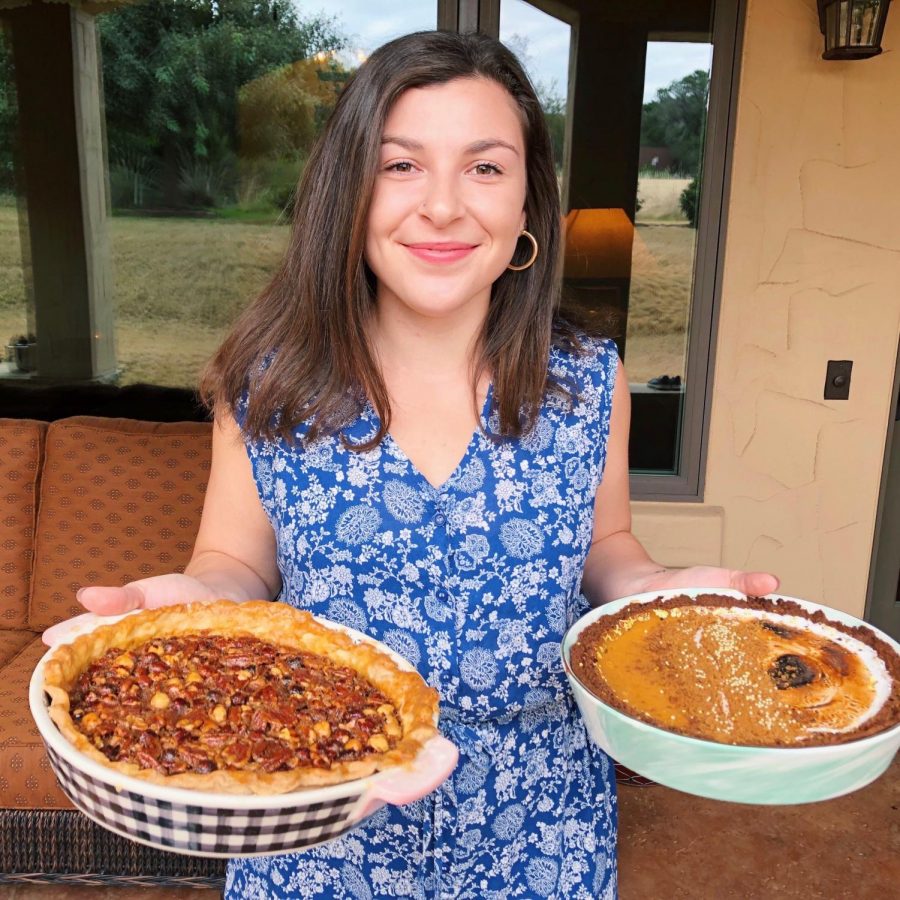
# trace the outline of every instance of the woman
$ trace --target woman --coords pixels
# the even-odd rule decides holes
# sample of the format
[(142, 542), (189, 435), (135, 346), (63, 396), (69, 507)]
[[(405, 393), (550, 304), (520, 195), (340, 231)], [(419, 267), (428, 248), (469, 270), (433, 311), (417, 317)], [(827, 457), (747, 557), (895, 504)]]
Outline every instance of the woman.
[(228, 870), (227, 897), (615, 897), (616, 802), (612, 765), (587, 738), (561, 671), (558, 645), (564, 630), (592, 604), (640, 591), (685, 586), (731, 587), (761, 595), (777, 588), (774, 576), (711, 568), (670, 571), (652, 561), (630, 532), (627, 460), (629, 392), (613, 343), (580, 335), (555, 317), (560, 215), (550, 144), (538, 101), (521, 67), (501, 44), (483, 36), (424, 32), (399, 39), (375, 52), (347, 86), (308, 164), (297, 194), (293, 237), (281, 270), (236, 326), (211, 364), (204, 386), (216, 413), (211, 477), (194, 555), (184, 575), (167, 575), (116, 588), (83, 588), (81, 603), (100, 614), (194, 599), (275, 597), (368, 632), (406, 656), (441, 694), (441, 728), (461, 749), (460, 765), (438, 792), (406, 808), (385, 808), (348, 836), (302, 854), (232, 862)]

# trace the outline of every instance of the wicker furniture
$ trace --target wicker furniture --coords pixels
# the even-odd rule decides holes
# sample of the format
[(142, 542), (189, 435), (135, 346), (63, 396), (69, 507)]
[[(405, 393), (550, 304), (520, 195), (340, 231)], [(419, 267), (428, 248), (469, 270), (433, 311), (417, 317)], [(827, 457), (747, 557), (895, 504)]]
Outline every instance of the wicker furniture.
[(28, 709), (27, 692), (30, 675), (45, 649), (39, 636), (46, 627), (81, 611), (74, 597), (79, 586), (95, 583), (113, 584), (183, 568), (189, 558), (199, 521), (210, 461), (211, 425), (197, 422), (157, 423), (98, 417), (69, 417), (50, 423), (19, 419), (0, 419), (0, 727), (0, 882), (67, 882), (87, 884), (121, 883), (213, 887), (223, 884), (224, 862), (157, 851), (104, 830), (75, 810), (57, 785)]

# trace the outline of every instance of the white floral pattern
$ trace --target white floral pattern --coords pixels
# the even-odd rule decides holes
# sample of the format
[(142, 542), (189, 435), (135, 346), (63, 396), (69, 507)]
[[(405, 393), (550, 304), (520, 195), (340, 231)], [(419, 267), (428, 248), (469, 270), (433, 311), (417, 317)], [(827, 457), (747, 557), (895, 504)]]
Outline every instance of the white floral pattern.
[[(592, 532), (594, 495), (603, 473), (617, 356), (612, 342), (592, 341), (582, 356), (554, 349), (549, 370), (578, 393), (574, 404), (553, 397), (544, 403), (536, 428), (520, 441), (494, 441), (478, 430), (454, 474), (436, 489), (412, 465), (389, 435), (370, 452), (351, 452), (335, 436), (306, 447), (279, 441), (248, 441), (248, 450), (262, 503), (275, 531), (285, 601), (371, 634), (407, 658), (441, 694), (441, 731), (460, 747), (460, 762), (454, 774), (431, 796), (402, 808), (386, 807), (344, 837), (300, 854), (236, 860), (229, 863), (226, 898), (330, 898), (352, 900), (368, 897), (591, 900), (616, 897), (616, 804), (613, 766), (588, 739), (562, 671), (559, 648), (564, 630), (588, 608), (578, 587)], [(343, 433), (349, 441), (365, 440), (378, 425), (372, 407)], [(481, 424), (497, 431), (489, 392)]]

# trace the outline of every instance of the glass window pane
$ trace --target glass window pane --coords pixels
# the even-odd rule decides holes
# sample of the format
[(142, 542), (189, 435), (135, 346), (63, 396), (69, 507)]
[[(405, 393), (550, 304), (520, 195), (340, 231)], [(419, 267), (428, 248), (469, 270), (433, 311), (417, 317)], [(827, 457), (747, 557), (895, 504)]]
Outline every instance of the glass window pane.
[(838, 35), (838, 30), (840, 26), (838, 22), (839, 10), (839, 3), (833, 3), (826, 7), (826, 49), (830, 50), (834, 48), (835, 44), (835, 39)]
[[(641, 4), (620, 0), (589, 5), (562, 0), (552, 3), (501, 0), (501, 38), (524, 58), (536, 82), (564, 84), (561, 132), (569, 135), (560, 170), (565, 228), (563, 300), (580, 318), (616, 340), (628, 371), (633, 408), (631, 456), (632, 472), (672, 475), (679, 473), (682, 416), (687, 385), (692, 297), (694, 290), (699, 203), (712, 56), (713, 0), (689, 4)], [(578, 49), (570, 61), (569, 43)]]
[(193, 386), (204, 362), (215, 349), (238, 310), (260, 290), (274, 272), (286, 247), (291, 196), (311, 147), (350, 72), (378, 45), (403, 33), (436, 27), (436, 0), (397, 4), (381, 0), (348, 0), (322, 7), (276, 0), (220, 4), (207, 0), (189, 4), (172, 0), (124, 6), (98, 17), (101, 40), (111, 215), (109, 223), (120, 383), (146, 382), (159, 385)]
[(700, 208), (699, 204), (712, 56), (711, 34), (692, 35), (692, 40), (649, 41), (647, 46), (631, 280), (627, 324), (627, 363), (639, 438), (649, 422), (659, 422), (651, 443), (634, 441), (632, 470), (664, 474), (678, 471), (684, 391), (687, 387), (687, 358)]
[(561, 187), (564, 193), (565, 129), (568, 94), (571, 25), (521, 0), (503, 0), (500, 10), (500, 40), (514, 52), (524, 66), (534, 86), (541, 103), (550, 132), (556, 166)]
[(664, 375), (683, 379), (693, 277), (702, 150), (707, 109), (711, 48), (710, 43), (648, 42), (636, 210), (627, 331), (628, 365), (631, 382), (646, 382)]
[(18, 120), (13, 57), (7, 31), (0, 26), (0, 339), (4, 348), (0, 360), (0, 377), (15, 377), (30, 374), (34, 368), (34, 324), (29, 312), (30, 281), (27, 263), (28, 257), (28, 242), (24, 213), (21, 219), (17, 191), (17, 126)]
[(875, 43), (875, 26), (877, 18), (877, 10), (879, 3), (875, 0), (866, 0), (859, 6), (854, 8), (855, 27), (854, 42), (861, 45), (871, 45)]

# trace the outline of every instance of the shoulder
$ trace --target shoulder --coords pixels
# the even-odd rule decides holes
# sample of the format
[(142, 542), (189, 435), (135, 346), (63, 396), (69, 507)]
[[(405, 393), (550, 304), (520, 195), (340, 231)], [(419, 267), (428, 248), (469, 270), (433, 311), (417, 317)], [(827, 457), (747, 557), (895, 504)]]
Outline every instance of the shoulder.
[(246, 373), (243, 378), (243, 386), (239, 396), (231, 411), (233, 416), (241, 431), (246, 436), (245, 427), (250, 405), (253, 400), (253, 396), (266, 372), (271, 365), (275, 357), (275, 350), (270, 350), (261, 357)]
[(562, 383), (568, 382), (577, 393), (598, 391), (611, 393), (614, 385), (619, 359), (619, 354), (615, 343), (611, 338), (593, 336), (576, 332), (575, 341), (567, 341), (551, 347), (549, 372), (552, 379)]

